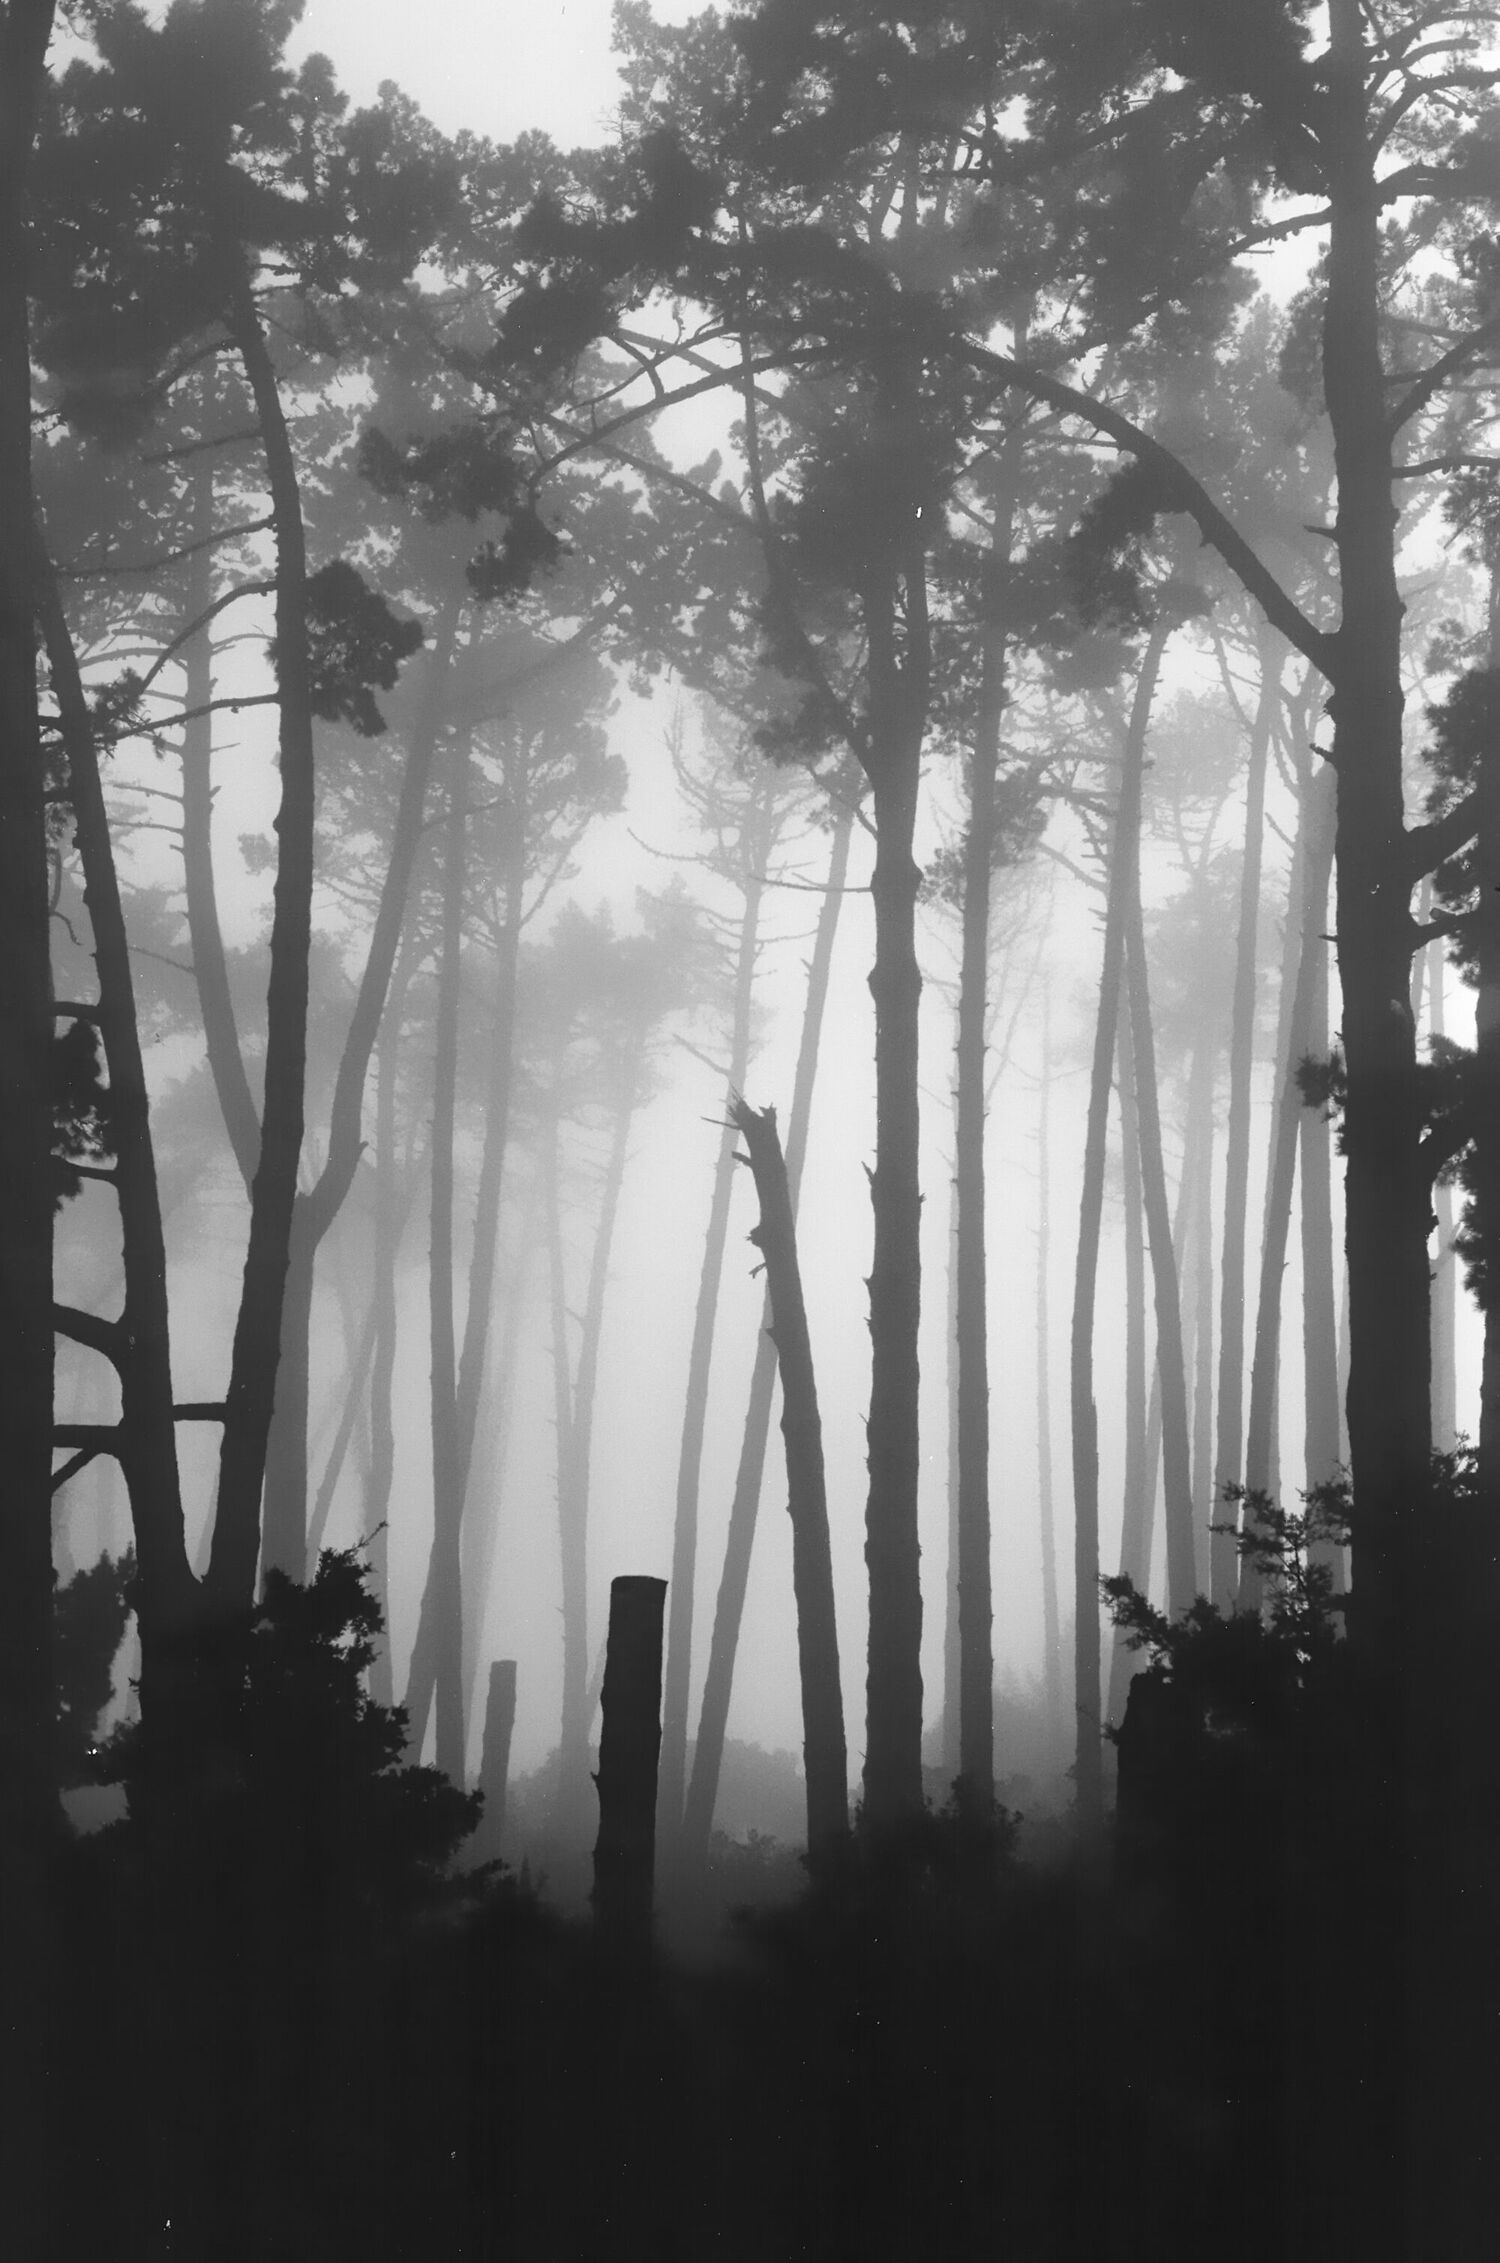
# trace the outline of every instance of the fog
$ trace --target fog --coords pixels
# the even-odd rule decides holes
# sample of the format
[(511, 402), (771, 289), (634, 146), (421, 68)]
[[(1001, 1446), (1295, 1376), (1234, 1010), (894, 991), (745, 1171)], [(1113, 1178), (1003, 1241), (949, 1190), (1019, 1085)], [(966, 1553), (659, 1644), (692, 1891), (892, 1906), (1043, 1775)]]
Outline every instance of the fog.
[(65, 2191), (42, 2254), (770, 2256), (1335, 2256), (1440, 2263), (1491, 2245), (1500, 2083), (1500, 1770), (1484, 1697), (1500, 1632), (1500, 506), (1500, 121), (1494, 39), (1472, 9), (1054, 0), (1026, 9), (571, 0), (527, 12), (321, 0), (0, 0), (0, 1451), (0, 1979), (24, 2062), (48, 2067), (23, 2127), (29, 2218)]

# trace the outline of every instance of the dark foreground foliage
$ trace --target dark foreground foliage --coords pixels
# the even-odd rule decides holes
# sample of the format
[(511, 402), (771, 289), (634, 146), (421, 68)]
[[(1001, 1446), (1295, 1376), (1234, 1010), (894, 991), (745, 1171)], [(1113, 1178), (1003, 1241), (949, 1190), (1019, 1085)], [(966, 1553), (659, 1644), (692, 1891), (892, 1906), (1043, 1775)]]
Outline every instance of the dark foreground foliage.
[[(1120, 1808), (1113, 1860), (1023, 1863), (1012, 1823), (945, 1812), (896, 1843), (857, 1837), (842, 1867), (732, 1922), (717, 1960), (614, 1969), (588, 1935), (499, 1868), (465, 1875), (453, 1865), (476, 1808), (431, 1771), (401, 1767), (401, 1720), (363, 1690), (376, 1617), (353, 1558), (327, 1557), (308, 1589), (277, 1582), (219, 1678), (211, 1733), (173, 1745), (170, 1794), (139, 1728), (105, 1748), (132, 1799), (131, 1817), (59, 1851), (50, 2209), (28, 2253), (51, 2258), (375, 2259), (842, 2258), (1271, 2258), (1383, 2254), (1371, 2166), (1382, 2139), (1381, 2017), (1354, 2016), (1352, 1982), (1391, 1919), (1371, 1854), (1381, 1835), (1367, 1704), (1299, 1524), (1266, 1516), (1266, 1612), (1167, 1626), (1127, 1593), (1117, 1603), (1152, 1653), (1120, 1735)], [(77, 1614), (119, 1631), (93, 1592)]]

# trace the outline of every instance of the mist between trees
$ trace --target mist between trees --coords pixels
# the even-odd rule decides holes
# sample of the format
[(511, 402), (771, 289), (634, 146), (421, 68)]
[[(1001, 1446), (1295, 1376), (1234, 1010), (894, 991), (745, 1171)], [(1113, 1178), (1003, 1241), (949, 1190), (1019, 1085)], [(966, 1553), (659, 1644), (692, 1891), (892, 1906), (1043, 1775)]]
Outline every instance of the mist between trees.
[(1489, 2251), (1500, 2112), (1500, 1785), (1484, 1696), (1500, 1629), (1500, 1141), (1499, 119), (1488, 17), (1396, 0), (1101, 0), (905, 9), (767, 0), (663, 27), (635, 0), (616, 12), (620, 112), (600, 148), (442, 135), (393, 84), (355, 110), (326, 57), (288, 63), (294, 0), (5, 0), (0, 48), (0, 1906), (27, 2253), (676, 2255), (1161, 2254), (1455, 2258)]

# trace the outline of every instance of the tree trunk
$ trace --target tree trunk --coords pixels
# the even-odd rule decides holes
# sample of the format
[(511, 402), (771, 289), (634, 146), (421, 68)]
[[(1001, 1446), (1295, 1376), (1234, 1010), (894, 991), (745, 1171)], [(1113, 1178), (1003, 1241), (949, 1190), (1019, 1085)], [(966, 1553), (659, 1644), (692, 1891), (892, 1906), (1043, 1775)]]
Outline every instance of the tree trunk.
[(1038, 1121), (1038, 1219), (1036, 1333), (1036, 1400), (1038, 1455), (1038, 1510), (1040, 1522), (1044, 1648), (1044, 1682), (1050, 1728), (1060, 1740), (1064, 1730), (1061, 1633), (1057, 1574), (1051, 1410), (1050, 1335), (1050, 1161), (1051, 987), (1044, 993), (1043, 1052)]
[[(1309, 1050), (1321, 953), (1307, 943), (1326, 906), (1333, 854), (1333, 794), (1325, 790), (1307, 797), (1300, 844), (1299, 902), (1289, 907), (1283, 981), (1292, 991), (1274, 1115), (1247, 1438), (1246, 1481), (1249, 1491), (1269, 1496), (1273, 1493), (1273, 1441), (1280, 1349), (1281, 1303), (1303, 1103), (1297, 1069)], [(1241, 1609), (1259, 1608), (1264, 1583), (1252, 1558), (1242, 1564), (1238, 1598)]]
[(796, 1243), (792, 1203), (773, 1108), (759, 1113), (739, 1098), (732, 1106), (733, 1123), (745, 1141), (760, 1207), (760, 1225), (751, 1237), (764, 1256), (783, 1400), (782, 1420), (793, 1543), (793, 1575), (803, 1719), (809, 1865), (817, 1868), (842, 1846), (848, 1833), (847, 1761), (821, 1424)]
[(1178, 1270), (1166, 1187), (1147, 962), (1139, 892), (1138, 852), (1130, 879), (1132, 898), (1127, 941), (1128, 983), (1140, 1129), (1142, 1191), (1153, 1280), (1161, 1413), (1168, 1608), (1174, 1616), (1189, 1611), (1196, 1596), (1190, 1454)]
[[(1303, 1108), (1299, 1125), (1300, 1215), (1304, 1324), (1303, 1328), (1305, 1485), (1309, 1491), (1334, 1479), (1342, 1457), (1339, 1333), (1332, 1214), (1332, 1127), (1325, 1109)], [(1324, 1060), (1329, 1046), (1327, 882), (1321, 899), (1310, 902), (1302, 950), (1311, 957), (1306, 1048), (1313, 1059)], [(1299, 784), (1303, 797), (1320, 796), (1329, 804), (1325, 822), (1331, 826), (1337, 784), (1328, 770), (1314, 780), (1307, 762)], [(1321, 1543), (1316, 1555), (1332, 1575), (1337, 1593), (1346, 1587), (1345, 1549)]]
[(516, 1661), (499, 1659), (490, 1665), (484, 1724), (479, 1788), (485, 1801), (477, 1839), (479, 1852), (488, 1860), (498, 1859), (504, 1829), (510, 1755), (516, 1706)]
[(296, 1196), (276, 1403), (267, 1462), (264, 1563), (300, 1580), (307, 1575), (307, 1512), (311, 1326), (317, 1250), (347, 1198), (364, 1147), (361, 1135), (364, 1089), (394, 967), (423, 828), (430, 779), (454, 658), (462, 603), (451, 598), (440, 617), (419, 715), (408, 747), (391, 846), (359, 986), (340, 1057), (330, 1114), (327, 1156), (315, 1184)]
[(54, 11), (48, 0), (10, 0), (0, 24), (0, 574), (0, 1173), (8, 1204), (0, 1251), (0, 1465), (5, 1469), (6, 1511), (0, 1522), (0, 1848), (1, 1876), (19, 1921), (29, 1898), (20, 1866), (56, 1817), (49, 1755), (53, 1704), (51, 1668), (53, 1332), (52, 1016), (45, 774), (38, 726), (32, 544), (31, 419), (26, 178)]
[(395, 1702), (390, 1625), (388, 1515), (393, 1485), (395, 1449), (393, 1399), (398, 1339), (397, 1269), (408, 1205), (399, 1202), (396, 1148), (396, 1082), (402, 1014), (411, 967), (409, 963), (399, 973), (385, 1021), (380, 1047), (376, 1094), (375, 1189), (371, 1299), (375, 1334), (370, 1387), (371, 1429), (370, 1473), (363, 1511), (373, 1586), (381, 1605), (384, 1624), (371, 1671), (371, 1695), (387, 1706)]
[(242, 252), (237, 251), (229, 324), (255, 404), (271, 492), (276, 550), (275, 613), (280, 725), (280, 804), (275, 824), (278, 842), (267, 994), (267, 1031), (260, 1149), (251, 1194), (249, 1236), (225, 1407), (218, 1501), (208, 1582), (221, 1606), (244, 1609), (251, 1602), (260, 1547), (261, 1496), (274, 1395), (303, 1125), (314, 851), (314, 756), (306, 611), (306, 547), (295, 459)]
[[(691, 1340), (677, 1478), (667, 1630), (660, 1776), (661, 1824), (669, 1845), (676, 1843), (684, 1801), (698, 1523), (698, 1496), (713, 1349), (734, 1178), (736, 1137), (733, 1122), (726, 1122), (719, 1141)], [(770, 848), (769, 797), (764, 790), (747, 822), (747, 864), (736, 953), (727, 1081), (729, 1111), (742, 1090), (748, 1065), (764, 866)]]
[[(869, 1283), (872, 1380), (867, 1432), (869, 1481), (865, 1555), (870, 1591), (864, 1815), (871, 1830), (881, 1834), (919, 1817), (923, 1809), (921, 1639), (922, 1611), (918, 1545), (920, 1237), (918, 1035), (921, 980), (915, 951), (914, 912), (920, 875), (913, 854), (921, 733), (920, 719), (902, 729), (902, 706), (894, 680), (882, 695), (881, 676), (896, 677), (893, 666), (878, 670), (872, 657), (872, 695), (881, 706), (894, 702), (887, 743), (869, 758), (877, 849), (871, 887), (875, 918), (875, 959), (869, 980), (876, 1020), (876, 1160), (871, 1182), (875, 1246)], [(871, 608), (872, 649), (891, 632)]]
[(957, 1284), (958, 1262), (958, 1223), (956, 1200), (949, 1220), (946, 1329), (947, 1363), (947, 1468), (946, 1472), (947, 1544), (943, 1662), (942, 1757), (943, 1777), (950, 1785), (956, 1781), (960, 1768), (960, 1709), (959, 1546)]
[[(1432, 1408), (1434, 1444), (1441, 1451), (1452, 1452), (1457, 1438), (1456, 1324), (1457, 1266), (1453, 1243), (1455, 1228), (1454, 1194), (1451, 1183), (1444, 1181), (1434, 1188), (1433, 1207), (1437, 1222), (1433, 1267), (1432, 1356)], [(1429, 1027), (1434, 1041), (1446, 1037), (1445, 991), (1446, 955), (1441, 941), (1428, 945)], [(1326, 975), (1325, 971), (1323, 1020), (1326, 1028)]]
[[(759, 1501), (776, 1369), (775, 1347), (769, 1335), (771, 1317), (768, 1298), (754, 1362), (731, 1508), (683, 1824), (683, 1864), (699, 1870), (706, 1859), (716, 1801), (737, 1648)], [(805, 1155), (822, 1025), (852, 838), (855, 804), (852, 790), (837, 811), (824, 895), (810, 961), (785, 1154), (794, 1218)]]
[(1124, 756), (1109, 875), (1101, 975), (1086, 1132), (1072, 1319), (1070, 1376), (1075, 1517), (1074, 1593), (1075, 1621), (1076, 1802), (1080, 1830), (1092, 1842), (1103, 1826), (1103, 1795), (1099, 1597), (1099, 1477), (1097, 1412), (1094, 1395), (1093, 1340), (1110, 1096), (1141, 813), (1145, 742), (1161, 656), (1170, 631), (1158, 622), (1148, 639), (1137, 683)]
[[(474, 1662), (480, 1658), (482, 1633), (494, 1572), (505, 1467), (522, 1351), (529, 1329), (528, 1290), (543, 1223), (534, 1189), (532, 1203), (522, 1227), (520, 1249), (511, 1267), (505, 1310), (505, 1322), (488, 1398), (487, 1447), (476, 1466), (477, 1495), (483, 1507), (482, 1516), (466, 1515), (463, 1531), (466, 1555), (464, 1571), (465, 1655)], [(477, 1701), (477, 1671), (469, 1692), (470, 1707)]]
[(627, 1575), (612, 1580), (598, 1773), (599, 1826), (594, 1855), (593, 1913), (597, 1939), (612, 1953), (632, 1961), (650, 1955), (652, 1933), (663, 1622), (666, 1581)]
[(98, 978), (97, 1023), (108, 1075), (115, 1161), (112, 1177), (120, 1214), (125, 1289), (118, 1322), (101, 1324), (103, 1347), (119, 1375), (121, 1398), (119, 1457), (129, 1496), (138, 1562), (137, 1608), (142, 1640), (142, 1701), (149, 1711), (163, 1645), (180, 1644), (196, 1618), (197, 1588), (189, 1567), (175, 1438), (165, 1244), (127, 933), (88, 704), (55, 578), (39, 549), (42, 617), (49, 665), (68, 761), (68, 780)]
[[(1263, 633), (1259, 641), (1260, 691), (1251, 736), (1247, 773), (1245, 828), (1229, 1054), (1229, 1087), (1220, 1279), (1218, 1430), (1213, 1524), (1220, 1527), (1234, 1522), (1225, 1489), (1243, 1483), (1243, 1412), (1247, 1226), (1258, 953), (1266, 771), (1275, 707), (1280, 695), (1281, 667), (1269, 659), (1269, 637)], [(1215, 1529), (1210, 1543), (1211, 1597), (1217, 1607), (1227, 1608), (1236, 1593), (1239, 1561), (1231, 1532)]]
[(955, 1145), (958, 1512), (957, 1524), (960, 1712), (959, 1804), (981, 1819), (989, 1816), (994, 1800), (994, 1695), (991, 1514), (989, 1475), (990, 1427), (987, 1322), (988, 1286), (985, 1207), (986, 1049), (991, 890), (997, 835), (996, 788), (1005, 693), (1005, 637), (993, 627), (985, 629), (978, 718), (969, 763), (969, 815), (964, 848), (961, 963), (956, 1056), (956, 1140)]
[[(1117, 1037), (1117, 1070), (1122, 1142), (1122, 1195), (1125, 1271), (1124, 1479), (1121, 1526), (1120, 1571), (1143, 1590), (1148, 1577), (1147, 1335), (1145, 1293), (1146, 1241), (1142, 1188), (1139, 1109), (1133, 1044), (1127, 1000), (1123, 1000)], [(1109, 1719), (1117, 1719), (1114, 1692), (1122, 1648), (1118, 1632), (1113, 1647)], [(1159, 1408), (1159, 1395), (1152, 1395), (1152, 1413)]]
[(1214, 1104), (1218, 1043), (1207, 1031), (1197, 1039), (1189, 1087), (1187, 1142), (1189, 1159), (1183, 1166), (1192, 1186), (1189, 1237), (1194, 1256), (1194, 1280), (1192, 1300), (1194, 1365), (1192, 1479), (1194, 1510), (1194, 1562), (1198, 1592), (1209, 1593), (1211, 1584), (1209, 1525), (1214, 1515), (1214, 1339), (1213, 1216)]
[[(558, 1396), (558, 1496), (562, 1559), (563, 1699), (558, 1764), (558, 1815), (565, 1829), (578, 1811), (588, 1771), (587, 1531), (591, 1477), (592, 1422), (610, 1253), (623, 1185), (634, 1109), (634, 1064), (627, 1064), (622, 1077), (589, 1272), (576, 1372), (565, 1391), (567, 1362), (566, 1319), (555, 1151), (549, 1193), (553, 1275), (554, 1357), (562, 1364)], [(656, 1757), (653, 1753), (652, 1774), (654, 1797)]]
[[(182, 728), (182, 842), (189, 941), (209, 1068), (233, 1154), (247, 1191), (253, 1185), (260, 1149), (260, 1118), (244, 1065), (219, 916), (213, 854), (213, 645), (207, 624), (188, 637), (183, 650), (185, 719)], [(214, 485), (211, 465), (203, 460), (194, 475), (191, 535), (197, 546), (187, 562), (186, 624), (204, 620), (213, 598), (212, 548), (208, 540), (214, 528)]]
[[(434, 1524), (428, 1588), (436, 1653), (461, 1642), (460, 1530), (454, 1511), (461, 1511), (456, 1410), (457, 1364), (454, 1306), (454, 1149), (459, 1011), (464, 907), (468, 741), (455, 733), (448, 793), (433, 1095), (430, 1264), (431, 1434)], [(458, 1786), (466, 1779), (461, 1707), (454, 1708), (451, 1679), (437, 1702), (436, 1765)], [(409, 1721), (409, 1733), (417, 1750), (426, 1724)]]
[[(504, 1166), (509, 1134), (524, 864), (524, 798), (518, 794), (507, 846), (503, 890), (506, 912), (498, 940), (482, 1150), (474, 1216), (462, 1348), (458, 1359), (453, 1416), (453, 1453), (444, 1463), (443, 1482), (453, 1490), (440, 1504), (445, 1525), (460, 1536), (459, 1586), (462, 1590), (462, 1538), (494, 1297), (494, 1280)], [(461, 1617), (456, 1635), (450, 1620), (445, 1642), (435, 1606), (437, 1592), (429, 1578), (412, 1655), (408, 1686), (409, 1736), (416, 1747), (424, 1737), (428, 1713), (440, 1685), (446, 1689), (449, 1712), (457, 1709), (466, 1748), (467, 1727)]]

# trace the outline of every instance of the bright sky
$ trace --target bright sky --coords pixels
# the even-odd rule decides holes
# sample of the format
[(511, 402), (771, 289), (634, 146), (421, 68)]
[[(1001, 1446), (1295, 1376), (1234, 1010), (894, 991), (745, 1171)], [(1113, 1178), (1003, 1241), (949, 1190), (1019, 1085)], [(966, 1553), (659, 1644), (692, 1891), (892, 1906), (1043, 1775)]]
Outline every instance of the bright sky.
[[(370, 101), (382, 80), (393, 79), (447, 132), (466, 127), (504, 141), (531, 127), (544, 130), (565, 147), (606, 138), (617, 85), (610, 53), (610, 0), (457, 0), (311, 0), (291, 52), (324, 51), (333, 60), (340, 82), (356, 102)], [(668, 0), (654, 10), (660, 20), (680, 20), (693, 11), (678, 0)]]

